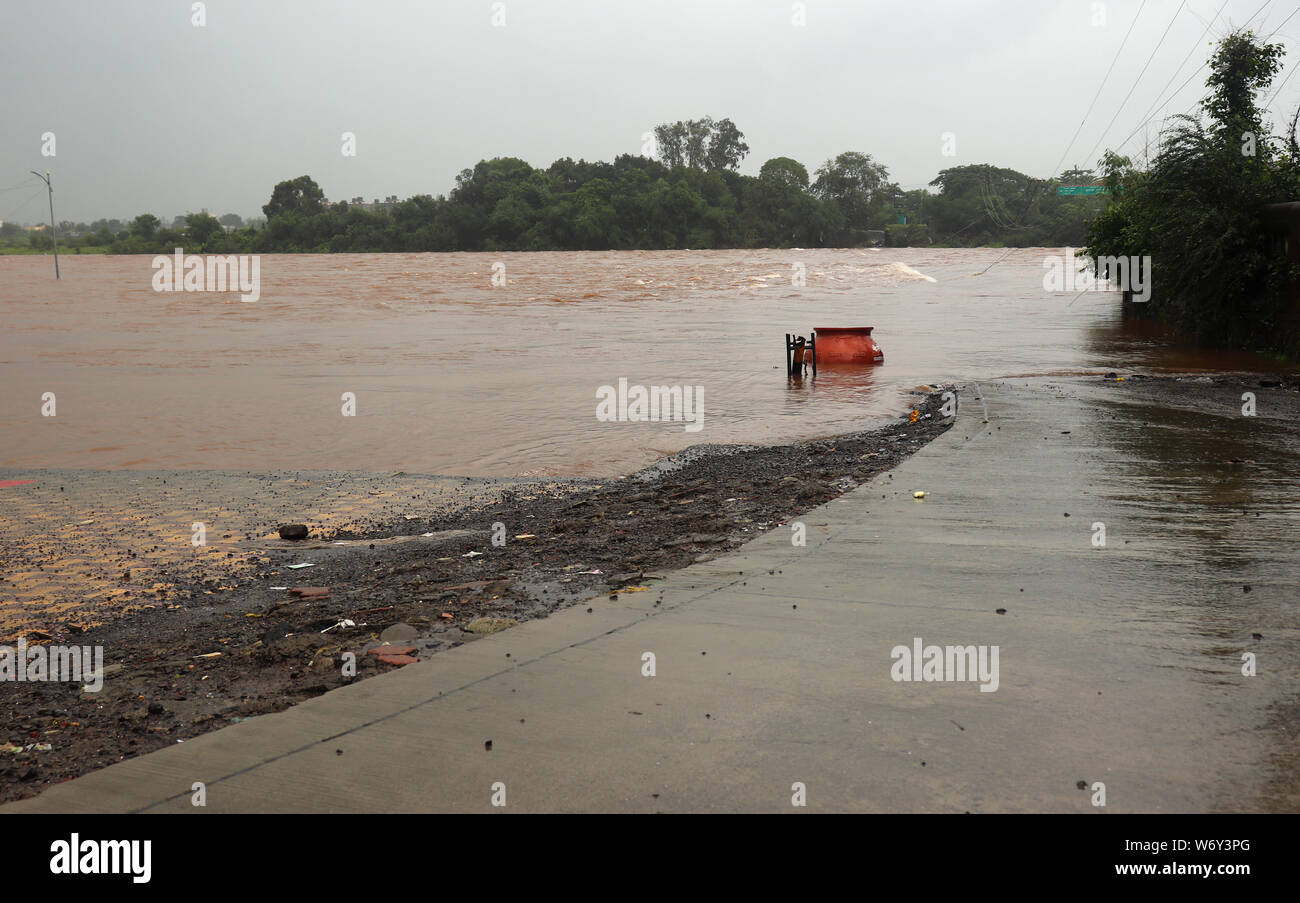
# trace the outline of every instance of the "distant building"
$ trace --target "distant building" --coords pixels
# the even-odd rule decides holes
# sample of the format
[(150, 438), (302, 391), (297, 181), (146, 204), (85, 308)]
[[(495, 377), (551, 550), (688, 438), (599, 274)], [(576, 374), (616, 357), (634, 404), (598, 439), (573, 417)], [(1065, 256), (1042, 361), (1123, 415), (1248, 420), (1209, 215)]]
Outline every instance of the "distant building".
[(381, 212), (389, 210), (401, 201), (396, 195), (389, 195), (382, 202), (379, 198), (375, 198), (372, 203), (366, 203), (363, 197), (359, 196), (353, 198), (348, 202), (350, 207), (364, 210), (368, 212)]

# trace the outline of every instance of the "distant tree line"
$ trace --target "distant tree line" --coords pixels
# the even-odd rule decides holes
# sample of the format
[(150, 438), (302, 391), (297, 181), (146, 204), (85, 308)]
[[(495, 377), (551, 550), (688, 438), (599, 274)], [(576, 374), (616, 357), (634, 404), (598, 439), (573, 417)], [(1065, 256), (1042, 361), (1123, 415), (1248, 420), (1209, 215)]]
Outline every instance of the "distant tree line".
[(655, 130), (659, 159), (623, 154), (610, 163), (563, 158), (540, 170), (517, 158), (488, 159), (460, 173), (448, 197), (416, 196), (379, 211), (325, 203), (321, 189), (308, 175), (278, 184), (265, 208), (267, 227), (249, 238), (252, 251), (416, 251), (595, 250), (778, 247), (843, 247), (879, 243), (924, 244), (1050, 246), (1082, 243), (1090, 220), (1102, 209), (1097, 197), (1058, 197), (1053, 185), (1011, 170), (976, 164), (945, 170), (931, 183), (938, 191), (902, 191), (883, 165), (864, 152), (848, 151), (824, 162), (811, 176), (805, 166), (790, 157), (769, 158), (754, 177), (735, 171), (749, 148), (729, 120), (664, 125)]
[[(736, 171), (750, 149), (731, 120), (704, 119), (662, 124), (654, 130), (656, 156), (623, 155), (608, 163), (561, 158), (542, 170), (512, 156), (485, 160), (458, 175), (448, 196), (418, 195), (389, 206), (329, 204), (317, 182), (306, 175), (277, 184), (264, 210), (266, 225), (243, 228), (234, 215), (190, 214), (166, 226), (149, 213), (128, 223), (98, 221), (79, 237), (82, 245), (98, 245), (115, 253), (165, 253), (178, 246), (212, 253), (679, 249), (771, 247), (845, 247), (872, 243), (977, 246), (1053, 246), (1082, 243), (1089, 222), (1102, 206), (1096, 197), (1057, 197), (1053, 184), (986, 163), (943, 170), (926, 190), (902, 191), (883, 165), (864, 152), (848, 151), (826, 161), (813, 172), (789, 156), (768, 159), (754, 177)], [(25, 242), (49, 241), (33, 232)]]
[[(153, 214), (143, 214), (128, 222), (118, 219), (100, 219), (91, 223), (64, 221), (58, 222), (57, 233), (60, 249), (73, 253), (88, 252), (133, 253), (153, 252), (156, 247), (207, 243), (215, 234), (231, 229), (245, 229), (246, 223), (241, 216), (231, 213), (216, 218), (204, 213), (176, 216), (168, 227)], [(52, 250), (54, 241), (47, 227), (31, 232), (12, 222), (5, 222), (0, 228), (0, 248), (25, 248), (40, 251)]]

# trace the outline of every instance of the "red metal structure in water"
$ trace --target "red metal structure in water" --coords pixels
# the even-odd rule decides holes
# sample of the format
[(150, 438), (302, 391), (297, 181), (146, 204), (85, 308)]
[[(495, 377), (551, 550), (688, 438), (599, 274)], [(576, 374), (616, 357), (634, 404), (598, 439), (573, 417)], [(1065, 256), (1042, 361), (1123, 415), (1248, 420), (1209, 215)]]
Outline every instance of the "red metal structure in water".
[(866, 364), (870, 365), (883, 363), (883, 352), (872, 336), (873, 327), (843, 327), (835, 328), (819, 327), (814, 330), (817, 365), (848, 363), (848, 364)]

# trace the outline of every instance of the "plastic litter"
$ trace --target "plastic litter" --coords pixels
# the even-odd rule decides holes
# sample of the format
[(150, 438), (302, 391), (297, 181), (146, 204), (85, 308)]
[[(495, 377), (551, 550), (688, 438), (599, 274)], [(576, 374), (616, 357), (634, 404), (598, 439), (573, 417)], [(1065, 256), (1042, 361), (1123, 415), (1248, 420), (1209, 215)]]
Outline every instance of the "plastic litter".
[(314, 563), (307, 562), (305, 563), (301, 563), (288, 565), (288, 569), (300, 569), (315, 566)]
[(913, 496), (916, 499), (923, 499), (927, 496), (928, 492), (917, 490), (919, 491), (914, 491)]

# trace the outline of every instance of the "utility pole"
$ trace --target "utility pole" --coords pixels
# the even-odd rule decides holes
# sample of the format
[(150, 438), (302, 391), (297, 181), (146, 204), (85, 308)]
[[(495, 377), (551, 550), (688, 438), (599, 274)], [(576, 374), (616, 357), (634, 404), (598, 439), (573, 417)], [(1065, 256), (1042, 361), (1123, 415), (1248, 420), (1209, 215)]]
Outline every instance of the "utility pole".
[(57, 230), (55, 224), (53, 207), (52, 202), (52, 187), (50, 175), (50, 171), (48, 169), (43, 176), (39, 173), (35, 171), (30, 171), (46, 183), (49, 196), (49, 200), (51, 231), (53, 242), (55, 269), (56, 267), (56, 279), (60, 278), (59, 270), (57, 244)]

